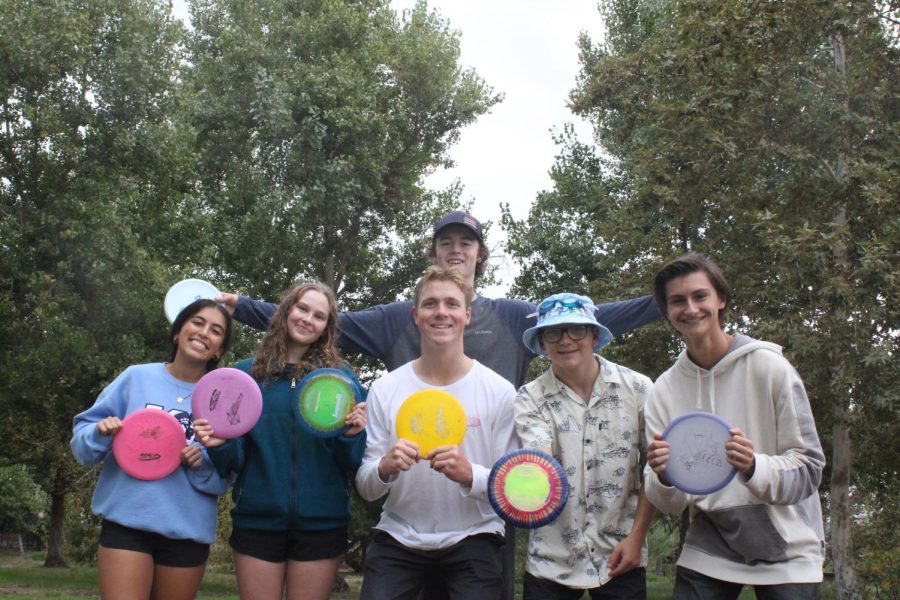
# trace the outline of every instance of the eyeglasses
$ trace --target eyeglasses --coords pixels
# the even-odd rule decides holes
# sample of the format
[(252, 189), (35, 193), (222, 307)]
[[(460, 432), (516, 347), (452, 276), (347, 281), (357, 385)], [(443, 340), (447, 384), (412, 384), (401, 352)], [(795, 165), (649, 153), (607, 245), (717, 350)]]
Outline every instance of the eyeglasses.
[(564, 333), (567, 333), (571, 340), (576, 341), (584, 339), (587, 335), (590, 327), (586, 325), (573, 325), (568, 327), (554, 328), (548, 328), (541, 331), (541, 338), (544, 342), (553, 343), (557, 343), (561, 341)]

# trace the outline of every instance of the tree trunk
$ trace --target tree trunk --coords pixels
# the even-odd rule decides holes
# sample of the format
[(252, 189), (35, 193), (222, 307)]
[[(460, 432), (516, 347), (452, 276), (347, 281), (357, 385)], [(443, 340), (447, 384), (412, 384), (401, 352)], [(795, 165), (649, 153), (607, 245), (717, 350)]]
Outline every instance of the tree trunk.
[[(832, 395), (831, 402), (835, 418), (833, 432), (831, 497), (831, 547), (838, 597), (842, 600), (860, 600), (861, 596), (852, 545), (850, 491), (852, 452), (849, 421), (851, 401), (844, 363), (840, 362), (832, 367)], [(835, 71), (841, 81), (846, 82), (846, 49), (841, 31), (837, 28), (828, 36), (832, 51)], [(833, 247), (836, 274), (849, 286), (851, 267), (846, 244), (839, 236)], [(837, 150), (835, 163), (830, 175), (838, 185), (843, 184), (849, 170), (847, 158), (849, 149), (845, 142)], [(848, 225), (846, 207), (838, 205), (832, 221), (840, 231)], [(834, 311), (835, 324), (845, 324), (848, 317), (846, 310), (840, 305)]]
[(66, 567), (67, 565), (64, 559), (62, 550), (63, 546), (64, 534), (63, 526), (64, 522), (65, 506), (65, 493), (54, 492), (51, 496), (50, 521), (48, 530), (47, 549), (47, 556), (43, 567)]
[(836, 397), (834, 402), (835, 422), (833, 433), (832, 474), (830, 491), (831, 503), (831, 545), (838, 596), (841, 600), (860, 600), (861, 596), (856, 572), (851, 533), (850, 479), (852, 452), (846, 402)]
[[(830, 494), (831, 548), (838, 597), (842, 600), (860, 600), (861, 596), (853, 551), (851, 526), (852, 520), (852, 510), (850, 499), (851, 468), (853, 456), (850, 435), (850, 400), (847, 381), (844, 362), (832, 366), (832, 396), (831, 401), (834, 417), (832, 448), (832, 474)], [(838, 240), (833, 247), (837, 275), (847, 280), (849, 269), (846, 244)], [(842, 227), (847, 225), (846, 210), (840, 206), (833, 219), (834, 224)], [(847, 323), (847, 313), (842, 307), (834, 311), (834, 323)], [(834, 170), (838, 173), (846, 173), (846, 162), (840, 154)]]

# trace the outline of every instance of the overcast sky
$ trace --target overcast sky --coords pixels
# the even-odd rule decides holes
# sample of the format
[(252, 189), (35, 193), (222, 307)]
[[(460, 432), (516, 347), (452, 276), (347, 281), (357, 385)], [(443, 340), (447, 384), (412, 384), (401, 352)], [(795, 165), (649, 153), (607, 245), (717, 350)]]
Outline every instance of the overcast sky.
[[(431, 0), (427, 3), (461, 33), (461, 62), (464, 67), (473, 67), (495, 91), (504, 94), (504, 100), (462, 132), (460, 140), (450, 151), (456, 167), (435, 173), (426, 182), (431, 188), (444, 188), (456, 178), (464, 185), (463, 200), (474, 200), (473, 214), (481, 220), (495, 222), (488, 242), (493, 251), (492, 262), (500, 266), (501, 284), (479, 291), (487, 297), (505, 296), (515, 274), (515, 266), (501, 254), (502, 231), (499, 226), (500, 203), (509, 203), (516, 218), (525, 217), (538, 192), (552, 187), (548, 174), (557, 150), (551, 138), (552, 130), (560, 130), (566, 122), (573, 122), (581, 139), (590, 139), (590, 127), (570, 113), (566, 106), (569, 92), (574, 86), (579, 68), (576, 42), (580, 31), (585, 31), (596, 41), (602, 36), (603, 26), (594, 0)], [(392, 5), (398, 12), (414, 6), (416, 0), (392, 0)], [(187, 19), (184, 0), (173, 0), (175, 14)]]
[[(594, 0), (430, 0), (428, 5), (439, 12), (461, 35), (461, 63), (476, 70), (495, 91), (504, 94), (504, 101), (463, 131), (459, 143), (450, 151), (456, 165), (452, 170), (436, 173), (426, 181), (433, 187), (444, 187), (456, 177), (464, 185), (463, 200), (474, 199), (473, 212), (478, 219), (495, 221), (488, 243), (493, 249), (492, 262), (500, 266), (501, 285), (481, 290), (485, 296), (498, 297), (505, 294), (516, 272), (515, 265), (501, 254), (500, 244), (504, 237), (499, 225), (500, 203), (509, 203), (514, 217), (525, 218), (538, 192), (552, 187), (549, 174), (557, 149), (552, 140), (552, 130), (561, 130), (565, 123), (572, 122), (581, 139), (590, 139), (590, 127), (571, 113), (566, 106), (570, 90), (574, 87), (579, 69), (577, 43), (578, 34), (584, 30), (596, 41), (602, 37), (603, 25)], [(416, 0), (393, 0), (392, 5), (399, 11), (414, 6)]]

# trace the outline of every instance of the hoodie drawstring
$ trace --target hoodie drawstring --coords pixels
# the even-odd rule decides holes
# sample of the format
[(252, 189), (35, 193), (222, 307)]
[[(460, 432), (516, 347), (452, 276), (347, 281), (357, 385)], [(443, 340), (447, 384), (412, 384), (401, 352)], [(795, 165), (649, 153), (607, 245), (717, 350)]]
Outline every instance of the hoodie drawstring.
[(700, 370), (698, 367), (695, 371), (697, 377), (696, 394), (696, 409), (701, 411), (702, 407), (702, 380)]
[[(710, 411), (712, 414), (716, 414), (715, 375), (713, 370), (708, 371), (710, 406)], [(700, 368), (696, 368), (695, 372), (697, 377), (696, 394), (696, 410), (702, 410), (702, 377)]]

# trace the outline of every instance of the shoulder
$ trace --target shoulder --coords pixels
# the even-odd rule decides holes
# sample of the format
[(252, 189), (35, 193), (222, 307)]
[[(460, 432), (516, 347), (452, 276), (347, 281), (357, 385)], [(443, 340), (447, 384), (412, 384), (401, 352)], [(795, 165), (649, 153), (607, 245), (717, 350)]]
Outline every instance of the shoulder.
[(386, 316), (390, 318), (400, 318), (412, 315), (413, 301), (398, 301), (378, 305), (358, 311), (346, 312), (339, 313), (341, 318), (361, 318), (379, 316)]
[(756, 376), (772, 377), (778, 375), (782, 376), (792, 374), (796, 372), (791, 364), (783, 355), (781, 346), (771, 342), (758, 340), (741, 335), (736, 336), (741, 345), (734, 350), (735, 362), (744, 361), (750, 365), (752, 373)]
[(488, 367), (478, 361), (473, 359), (473, 363), (474, 374), (477, 380), (486, 385), (500, 395), (506, 393), (515, 394), (515, 389), (511, 383), (503, 377)]
[(123, 375), (127, 374), (132, 376), (139, 375), (156, 375), (165, 372), (165, 364), (158, 362), (156, 363), (148, 363), (132, 365), (126, 368), (122, 373)]
[(161, 378), (166, 376), (166, 372), (164, 363), (146, 363), (144, 364), (132, 365), (126, 368), (115, 380), (119, 382), (126, 382), (136, 380), (141, 380)]
[(410, 373), (412, 372), (411, 361), (400, 366), (395, 369), (384, 374), (374, 380), (370, 387), (370, 391), (385, 390), (395, 387), (401, 383), (410, 381)]
[(503, 298), (493, 299), (481, 296), (477, 296), (473, 302), (473, 306), (506, 314), (512, 314), (524, 317), (536, 311), (536, 305), (530, 302), (524, 300)]
[[(650, 389), (651, 393), (647, 403), (649, 406), (654, 404), (654, 398), (657, 398), (670, 396), (675, 389), (681, 389), (682, 385), (677, 380), (679, 375), (677, 365), (671, 366), (661, 374), (657, 378), (652, 384)], [(686, 380), (689, 382), (694, 380)]]
[(644, 393), (652, 387), (653, 383), (649, 377), (620, 364), (608, 360), (602, 357), (598, 357), (602, 369), (605, 377), (612, 380), (616, 380), (640, 393)]
[(518, 391), (518, 395), (526, 397), (535, 400), (542, 398), (547, 395), (547, 386), (553, 382), (552, 370), (548, 368), (533, 380), (521, 386)]
[(242, 360), (235, 364), (232, 368), (238, 369), (244, 372), (249, 373), (251, 369), (255, 359), (253, 358), (249, 358)]

